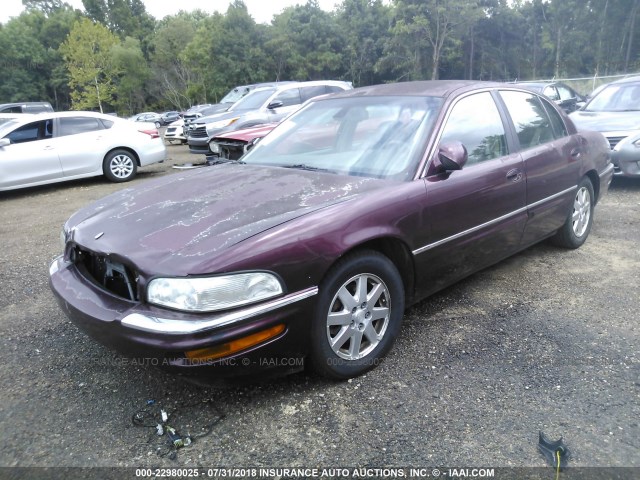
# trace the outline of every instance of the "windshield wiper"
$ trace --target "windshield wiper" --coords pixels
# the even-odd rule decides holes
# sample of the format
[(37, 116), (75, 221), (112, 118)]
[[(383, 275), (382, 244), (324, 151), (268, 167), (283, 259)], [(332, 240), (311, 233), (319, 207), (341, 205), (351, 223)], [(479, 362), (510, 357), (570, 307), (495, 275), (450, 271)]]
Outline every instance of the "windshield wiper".
[(282, 165), (283, 168), (299, 169), (304, 170), (312, 171), (316, 171), (331, 172), (331, 170), (324, 168), (317, 167), (311, 166), (304, 164), (295, 164), (293, 165)]

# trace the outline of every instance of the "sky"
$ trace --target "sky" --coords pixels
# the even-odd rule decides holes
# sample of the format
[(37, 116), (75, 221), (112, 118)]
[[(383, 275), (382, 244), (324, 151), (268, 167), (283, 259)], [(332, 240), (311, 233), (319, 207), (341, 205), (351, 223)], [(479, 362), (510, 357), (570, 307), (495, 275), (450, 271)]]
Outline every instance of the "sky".
[[(180, 9), (189, 11), (199, 9), (212, 13), (216, 11), (225, 13), (232, 0), (189, 0), (185, 2), (178, 0), (142, 0), (146, 7), (147, 12), (159, 20), (168, 15), (176, 14)], [(298, 4), (305, 4), (307, 0), (244, 0), (250, 14), (257, 23), (269, 23), (274, 14), (280, 13), (284, 8)], [(23, 10), (22, 0), (0, 0), (0, 23), (6, 23), (13, 16), (18, 16)], [(341, 4), (340, 0), (319, 0), (320, 7), (327, 11), (333, 11), (336, 4)], [(74, 7), (83, 10), (82, 0), (64, 0)]]

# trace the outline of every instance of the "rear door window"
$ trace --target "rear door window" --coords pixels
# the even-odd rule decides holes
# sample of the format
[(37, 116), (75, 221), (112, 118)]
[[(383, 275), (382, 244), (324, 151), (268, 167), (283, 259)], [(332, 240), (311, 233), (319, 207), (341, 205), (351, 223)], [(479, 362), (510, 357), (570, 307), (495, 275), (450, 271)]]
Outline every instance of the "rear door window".
[(314, 86), (304, 87), (300, 89), (300, 93), (302, 102), (304, 102), (310, 99), (327, 93), (327, 87), (323, 85), (318, 86)]
[(541, 101), (536, 95), (522, 92), (510, 91), (501, 91), (500, 93), (505, 103), (514, 124), (520, 145), (524, 149), (532, 148), (553, 140), (556, 136), (549, 117)]
[(282, 107), (290, 106), (293, 105), (297, 105), (301, 103), (301, 99), (300, 92), (298, 88), (291, 88), (293, 89), (288, 89), (281, 92), (272, 100), (275, 101), (282, 101)]
[(568, 136), (568, 132), (565, 124), (563, 120), (556, 110), (549, 103), (542, 100), (542, 102), (545, 108), (546, 112), (549, 117), (554, 133), (555, 139), (563, 137)]
[(98, 119), (90, 117), (66, 117), (60, 118), (60, 136), (64, 136), (77, 134), (90, 132), (104, 129), (103, 124)]

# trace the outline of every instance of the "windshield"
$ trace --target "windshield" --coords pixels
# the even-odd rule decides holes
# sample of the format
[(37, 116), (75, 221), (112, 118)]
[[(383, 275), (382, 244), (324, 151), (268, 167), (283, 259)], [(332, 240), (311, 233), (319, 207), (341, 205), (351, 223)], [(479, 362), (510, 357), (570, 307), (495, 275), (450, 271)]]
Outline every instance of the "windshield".
[(243, 159), (246, 163), (324, 171), (346, 175), (405, 180), (412, 178), (442, 103), (442, 99), (433, 97), (368, 97), (327, 99), (313, 102), (287, 119), (255, 146)]
[(251, 91), (249, 87), (244, 86), (242, 87), (237, 87), (232, 90), (226, 95), (221, 99), (220, 103), (235, 103), (246, 95)]
[(4, 118), (0, 119), (0, 138), (4, 138), (5, 134), (11, 132), (16, 125), (19, 124), (19, 120), (15, 119)]
[(228, 111), (243, 110), (254, 110), (260, 108), (264, 103), (277, 89), (262, 89), (260, 90), (255, 90), (251, 92), (245, 96), (239, 101), (234, 104)]
[(4, 118), (0, 117), (0, 125), (3, 125), (10, 122), (15, 122), (16, 120), (15, 118), (11, 118), (7, 117)]
[(632, 111), (640, 111), (640, 83), (631, 83), (627, 84), (612, 84), (606, 87), (597, 94), (587, 105), (584, 110), (587, 111), (607, 111), (611, 112)]

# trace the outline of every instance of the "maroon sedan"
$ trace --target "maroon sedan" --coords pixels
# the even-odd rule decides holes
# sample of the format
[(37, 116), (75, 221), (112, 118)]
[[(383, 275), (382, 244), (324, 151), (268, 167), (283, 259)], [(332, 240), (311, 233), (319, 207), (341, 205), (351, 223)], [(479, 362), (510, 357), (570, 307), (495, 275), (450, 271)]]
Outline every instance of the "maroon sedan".
[(577, 132), (571, 121), (548, 99), (514, 85), (455, 81), (392, 84), (362, 88), (313, 101), (279, 125), (240, 161), (168, 176), (113, 194), (74, 214), (64, 226), (64, 254), (50, 265), (50, 283), (61, 307), (78, 326), (99, 341), (141, 359), (182, 373), (216, 377), (301, 368), (303, 359), (322, 375), (341, 379), (359, 375), (376, 365), (392, 346), (400, 330), (405, 307), (473, 273), (546, 238), (570, 249), (583, 245), (591, 229), (595, 203), (606, 193), (613, 174), (608, 145), (601, 133)]

